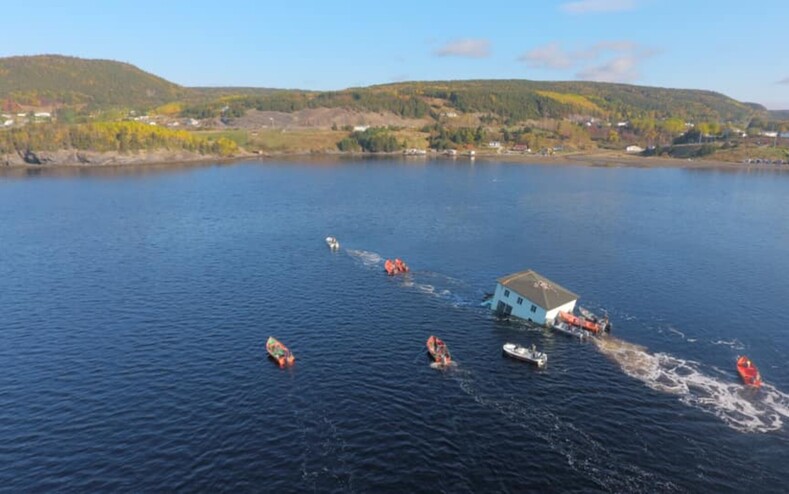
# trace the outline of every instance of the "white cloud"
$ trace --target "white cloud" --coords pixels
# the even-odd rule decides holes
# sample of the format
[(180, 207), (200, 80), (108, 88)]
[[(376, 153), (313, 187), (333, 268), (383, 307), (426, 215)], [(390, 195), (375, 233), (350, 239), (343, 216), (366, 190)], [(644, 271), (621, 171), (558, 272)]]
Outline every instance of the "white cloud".
[(563, 50), (559, 43), (554, 42), (533, 49), (521, 55), (518, 60), (526, 63), (531, 67), (538, 68), (561, 69), (572, 67), (575, 63), (573, 54)]
[(787, 77), (782, 79), (778, 81), (777, 80), (777, 84), (785, 84), (789, 85), (789, 77)]
[(561, 5), (560, 9), (567, 13), (574, 14), (581, 14), (597, 12), (615, 12), (633, 10), (636, 5), (635, 0), (579, 0), (568, 2)]
[(449, 42), (435, 51), (435, 55), (440, 57), (453, 56), (472, 58), (487, 58), (490, 54), (490, 42), (485, 39), (462, 39)]
[(635, 56), (628, 55), (624, 56), (616, 57), (601, 64), (587, 67), (576, 73), (577, 79), (604, 82), (634, 82), (640, 78), (638, 67), (639, 60)]
[(656, 50), (642, 46), (632, 41), (626, 40), (615, 40), (599, 42), (587, 48), (573, 51), (562, 48), (560, 44), (555, 42), (537, 47), (521, 55), (518, 59), (533, 68), (544, 69), (576, 69), (576, 79), (613, 82), (632, 82), (640, 78), (639, 66), (642, 61), (656, 54)]

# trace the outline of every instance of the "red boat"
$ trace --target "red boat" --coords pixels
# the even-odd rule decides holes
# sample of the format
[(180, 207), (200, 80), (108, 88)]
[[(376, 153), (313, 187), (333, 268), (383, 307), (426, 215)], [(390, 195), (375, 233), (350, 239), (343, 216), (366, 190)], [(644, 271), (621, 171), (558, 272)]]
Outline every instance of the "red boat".
[(448, 365), (452, 361), (450, 353), (446, 345), (442, 340), (435, 336), (430, 336), (427, 341), (426, 345), (431, 358), (437, 363), (441, 365)]
[(576, 316), (572, 314), (565, 312), (559, 312), (560, 318), (565, 322), (571, 325), (576, 326), (596, 334), (603, 330), (605, 327), (603, 324), (594, 322), (585, 318)]
[(269, 356), (277, 362), (281, 368), (287, 366), (293, 365), (295, 358), (288, 348), (273, 337), (269, 337), (266, 344), (266, 348)]
[(400, 259), (396, 258), (394, 261), (387, 259), (384, 266), (387, 273), (390, 276), (408, 272), (409, 270), (408, 266)]
[(758, 370), (748, 357), (744, 356), (740, 356), (737, 361), (737, 369), (744, 383), (749, 386), (760, 387), (762, 384), (761, 376)]

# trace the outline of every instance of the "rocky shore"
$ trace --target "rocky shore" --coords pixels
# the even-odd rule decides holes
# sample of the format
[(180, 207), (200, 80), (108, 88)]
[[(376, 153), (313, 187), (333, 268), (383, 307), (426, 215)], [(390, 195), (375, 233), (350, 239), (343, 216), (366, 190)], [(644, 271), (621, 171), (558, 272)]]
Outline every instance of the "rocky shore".
[[(264, 161), (283, 159), (340, 159), (344, 157), (371, 157), (394, 158), (405, 157), (400, 153), (345, 153), (341, 152), (323, 153), (306, 152), (302, 153), (277, 152), (271, 153), (242, 153), (229, 157), (214, 156), (185, 151), (158, 150), (129, 153), (66, 150), (6, 154), (0, 156), (0, 168), (105, 167), (175, 164), (226, 162), (251, 159)], [(725, 161), (647, 157), (639, 157), (608, 152), (585, 152), (549, 156), (514, 154), (479, 154), (474, 157), (479, 161), (494, 161), (525, 164), (593, 166), (602, 167), (686, 168), (755, 169), (771, 169), (789, 171), (789, 166), (735, 163)], [(468, 156), (447, 157), (436, 154), (428, 157), (461, 161), (468, 160)], [(419, 159), (425, 156), (410, 157), (404, 156), (409, 159)]]
[[(15, 153), (0, 155), (0, 167), (38, 167), (61, 166), (104, 166), (137, 165), (168, 163), (182, 163), (223, 160), (227, 157), (214, 156), (179, 150), (175, 151), (167, 150), (142, 151), (131, 153), (85, 151), (71, 150), (58, 150), (56, 151), (28, 151), (24, 153)], [(244, 154), (233, 158), (248, 157)]]

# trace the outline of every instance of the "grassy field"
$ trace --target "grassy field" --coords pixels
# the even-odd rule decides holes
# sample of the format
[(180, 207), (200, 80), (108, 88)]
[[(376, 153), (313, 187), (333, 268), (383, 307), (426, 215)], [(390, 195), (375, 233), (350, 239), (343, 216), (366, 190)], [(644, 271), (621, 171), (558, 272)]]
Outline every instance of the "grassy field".
[(789, 159), (789, 148), (785, 147), (759, 146), (744, 145), (729, 149), (723, 149), (717, 152), (713, 155), (715, 159), (719, 159), (724, 161), (741, 162), (748, 159), (758, 159), (785, 160)]
[(249, 133), (244, 130), (225, 130), (221, 131), (196, 131), (193, 133), (209, 140), (215, 140), (223, 137), (231, 140), (237, 143), (241, 147), (246, 149), (249, 142)]
[(337, 151), (337, 142), (347, 136), (348, 132), (319, 129), (293, 130), (281, 129), (274, 129), (270, 130), (258, 130), (250, 132), (248, 144), (245, 148), (250, 151), (293, 153), (314, 152), (326, 152)]

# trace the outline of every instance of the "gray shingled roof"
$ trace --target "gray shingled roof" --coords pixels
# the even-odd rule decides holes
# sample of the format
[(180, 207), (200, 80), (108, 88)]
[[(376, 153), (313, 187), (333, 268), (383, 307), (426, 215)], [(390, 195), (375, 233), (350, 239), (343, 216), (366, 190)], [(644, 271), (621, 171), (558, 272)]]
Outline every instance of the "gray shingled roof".
[(510, 290), (530, 300), (548, 311), (574, 300), (579, 299), (578, 295), (553, 282), (531, 270), (527, 270), (499, 278), (497, 281)]

